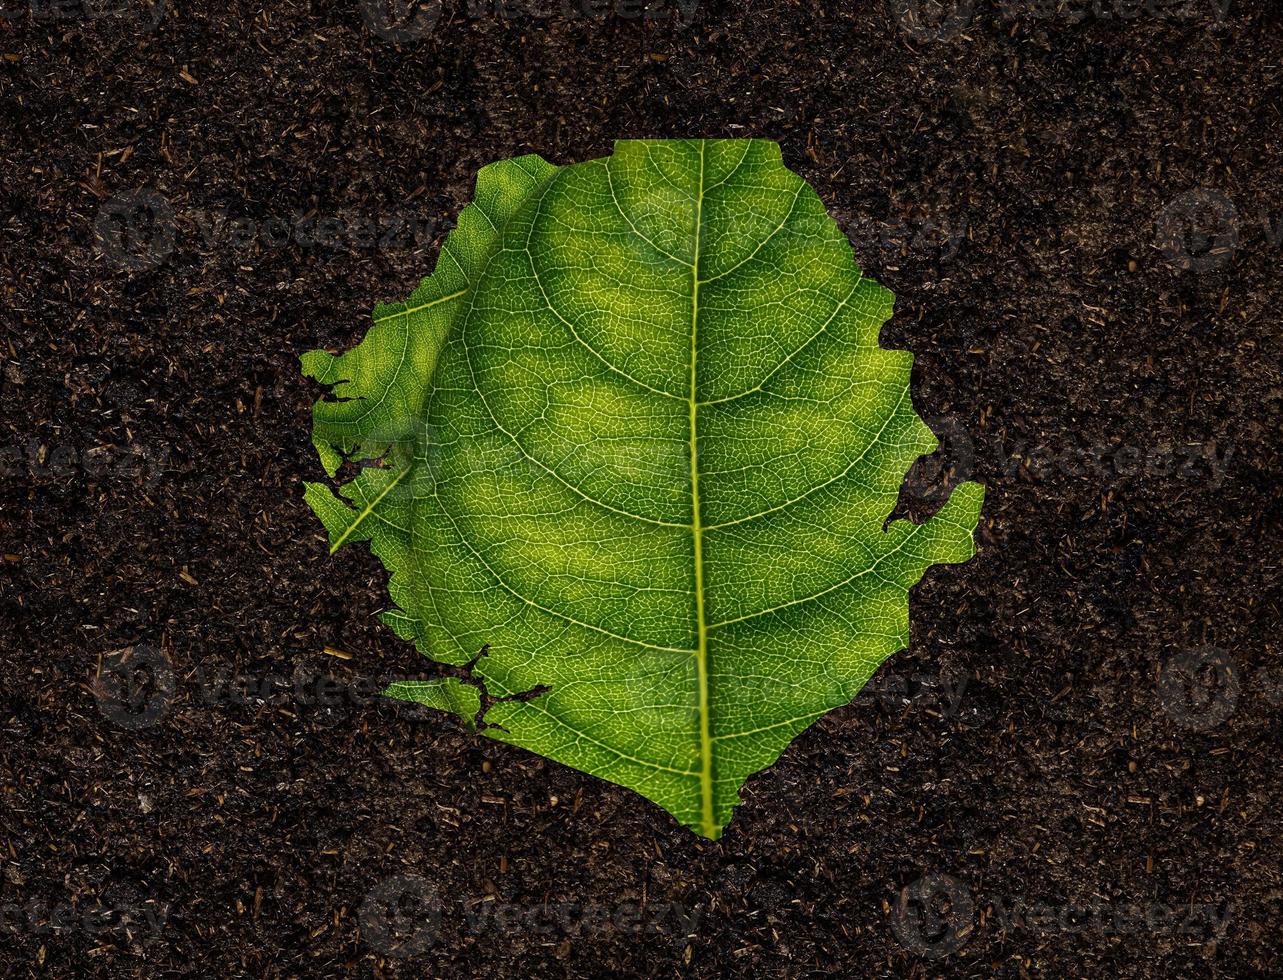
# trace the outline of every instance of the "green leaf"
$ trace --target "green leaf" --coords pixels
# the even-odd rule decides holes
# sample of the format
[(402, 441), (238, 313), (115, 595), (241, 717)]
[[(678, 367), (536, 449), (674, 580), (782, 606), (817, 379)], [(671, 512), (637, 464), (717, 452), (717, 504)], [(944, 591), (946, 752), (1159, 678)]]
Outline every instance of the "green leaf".
[(470, 727), (474, 725), (475, 720), (481, 709), (481, 695), (477, 687), (463, 682), (453, 676), (423, 681), (402, 681), (391, 684), (383, 692), (386, 696), (415, 703), (456, 716)]
[(323, 484), (308, 484), (306, 497), (329, 531), (332, 548), (366, 539), (391, 571), (389, 625), (436, 661), (471, 667), (495, 699), (545, 689), (537, 696), (492, 703), (483, 733), (639, 791), (703, 836), (719, 837), (747, 777), (772, 763), (793, 737), (830, 709), (851, 701), (882, 661), (908, 643), (908, 591), (932, 564), (967, 560), (984, 490), (964, 483), (928, 522), (888, 521), (909, 466), (938, 443), (911, 406), (911, 353), (878, 347), (879, 328), (892, 312), (892, 294), (859, 273), (848, 242), (810, 186), (783, 166), (777, 145), (760, 139), (618, 142), (611, 157), (559, 168), (530, 156), (485, 167), (431, 277), (403, 304), (379, 307), (364, 342), (344, 355), (305, 354), (304, 371), (334, 388), (315, 408), (314, 441), (330, 475), (348, 458), (365, 466), (335, 494)]

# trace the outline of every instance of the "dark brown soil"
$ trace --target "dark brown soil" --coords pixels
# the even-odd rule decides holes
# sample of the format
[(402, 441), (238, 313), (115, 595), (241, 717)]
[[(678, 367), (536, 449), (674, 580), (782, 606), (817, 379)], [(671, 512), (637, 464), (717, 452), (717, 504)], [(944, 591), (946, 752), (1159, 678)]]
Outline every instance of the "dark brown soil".
[[(8, 0), (0, 30), (0, 956), (8, 976), (875, 976), (1279, 976), (1283, 969), (1280, 605), (1283, 246), (1283, 20), (1270, 0), (1031, 3), (912, 13), (911, 2), (701, 2), (691, 15), (585, 17), (579, 5), (448, 3), (440, 17), (370, 26), (357, 2), (248, 5)], [(849, 231), (860, 263), (899, 297), (883, 342), (918, 354), (914, 401), (948, 446), (911, 481), (905, 509), (929, 514), (943, 481), (972, 475), (989, 487), (977, 559), (931, 572), (913, 595), (913, 643), (855, 703), (826, 717), (754, 780), (724, 840), (706, 843), (630, 792), (369, 696), (378, 678), (421, 675), (423, 659), (373, 618), (385, 597), (381, 565), (359, 547), (331, 559), (299, 485), (320, 472), (308, 440), (313, 387), (296, 370), (301, 350), (352, 345), (376, 300), (402, 298), (427, 271), (481, 164), (530, 150), (562, 163), (607, 154), (616, 136), (771, 136)]]

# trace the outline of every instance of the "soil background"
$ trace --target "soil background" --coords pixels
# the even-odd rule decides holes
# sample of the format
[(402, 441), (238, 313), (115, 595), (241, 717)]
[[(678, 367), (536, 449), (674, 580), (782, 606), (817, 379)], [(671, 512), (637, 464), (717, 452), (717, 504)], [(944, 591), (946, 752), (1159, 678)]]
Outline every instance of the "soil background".
[[(1283, 245), (1283, 8), (1266, 0), (965, 4), (764, 2), (631, 5), (449, 3), (389, 19), (376, 4), (7, 1), (0, 27), (0, 957), (5, 976), (1208, 976), (1283, 974), (1280, 604)], [(373, 618), (385, 600), (384, 571), (364, 547), (331, 557), (299, 484), (321, 473), (308, 439), (315, 387), (297, 371), (301, 351), (356, 343), (376, 301), (401, 299), (427, 273), (482, 164), (530, 151), (561, 164), (608, 154), (615, 137), (769, 136), (847, 230), (860, 265), (899, 297), (882, 344), (915, 352), (914, 403), (945, 442), (909, 479), (902, 510), (925, 518), (948, 484), (970, 476), (989, 488), (974, 561), (931, 570), (912, 596), (912, 642), (852, 704), (826, 716), (753, 780), (723, 840), (702, 841), (635, 794), (370, 695), (377, 679), (424, 675), (424, 660)]]

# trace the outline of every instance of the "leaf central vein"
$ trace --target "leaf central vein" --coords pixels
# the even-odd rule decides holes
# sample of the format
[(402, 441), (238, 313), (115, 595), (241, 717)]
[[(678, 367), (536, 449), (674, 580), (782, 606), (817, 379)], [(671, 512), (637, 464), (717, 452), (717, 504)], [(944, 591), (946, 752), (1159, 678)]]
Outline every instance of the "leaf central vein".
[(703, 208), (706, 141), (700, 140), (700, 165), (695, 208), (693, 260), (691, 265), (692, 301), (689, 382), (689, 408), (692, 527), (696, 606), (697, 650), (696, 654), (701, 777), (701, 817), (705, 834), (713, 839), (718, 835), (718, 827), (714, 814), (713, 788), (714, 784), (710, 702), (710, 668), (705, 608), (703, 562), (703, 533), (699, 494), (697, 366), (698, 353), (699, 265)]

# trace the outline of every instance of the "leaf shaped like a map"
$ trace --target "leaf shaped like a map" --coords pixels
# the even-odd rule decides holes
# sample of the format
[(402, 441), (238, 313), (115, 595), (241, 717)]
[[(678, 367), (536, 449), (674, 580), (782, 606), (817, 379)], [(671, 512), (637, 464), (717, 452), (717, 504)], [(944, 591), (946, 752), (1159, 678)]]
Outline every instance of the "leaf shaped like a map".
[[(823, 714), (852, 700), (884, 659), (908, 643), (908, 592), (931, 564), (963, 562), (970, 556), (984, 490), (968, 482), (927, 522), (888, 521), (908, 468), (938, 443), (911, 406), (909, 352), (879, 348), (879, 329), (892, 312), (892, 294), (861, 274), (845, 237), (808, 184), (783, 166), (777, 145), (761, 140), (619, 141), (611, 157), (558, 168), (532, 155), (487, 166), (429, 278), (403, 303), (379, 306), (364, 342), (340, 357), (316, 350), (304, 356), (304, 371), (334, 388), (314, 409), (314, 442), (331, 477), (346, 458), (366, 463), (339, 491), (309, 483), (306, 497), (328, 529), (332, 548), (366, 539), (391, 572), (389, 625), (437, 662), (470, 668), (491, 697), (482, 733), (633, 789), (706, 837), (720, 836), (748, 776), (772, 763), (793, 738)], [(431, 687), (389, 691), (469, 717), (478, 703)]]

